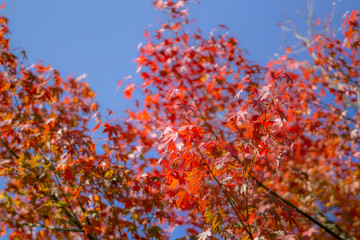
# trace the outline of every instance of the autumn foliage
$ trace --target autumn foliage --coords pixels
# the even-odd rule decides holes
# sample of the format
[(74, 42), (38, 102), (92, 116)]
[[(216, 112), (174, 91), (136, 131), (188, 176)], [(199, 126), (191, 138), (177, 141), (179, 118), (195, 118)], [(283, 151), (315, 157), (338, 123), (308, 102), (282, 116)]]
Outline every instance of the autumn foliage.
[[(10, 49), (6, 17), (0, 17), (1, 72), (0, 77), (0, 174), (6, 182), (0, 194), (0, 234), (7, 232), (12, 239), (168, 239), (176, 227), (183, 225), (183, 238), (200, 239), (360, 239), (360, 147), (360, 81), (360, 15), (358, 11), (351, 12), (344, 19), (341, 37), (316, 34), (310, 39), (299, 36), (309, 53), (308, 60), (299, 61), (285, 55), (262, 66), (247, 59), (246, 53), (223, 25), (206, 36), (196, 29), (188, 14), (187, 0), (172, 1), (156, 0), (153, 5), (169, 18), (156, 29), (146, 30), (144, 43), (138, 47), (139, 55), (136, 61), (142, 83), (130, 83), (124, 87), (125, 98), (132, 99), (134, 89), (141, 91), (143, 102), (136, 100), (136, 108), (127, 110), (128, 117), (119, 121), (110, 109), (101, 115), (94, 98), (95, 94), (82, 79), (71, 76), (64, 79), (54, 68), (38, 63), (28, 67), (20, 52)], [(89, 129), (89, 121), (95, 122), (95, 127)]]

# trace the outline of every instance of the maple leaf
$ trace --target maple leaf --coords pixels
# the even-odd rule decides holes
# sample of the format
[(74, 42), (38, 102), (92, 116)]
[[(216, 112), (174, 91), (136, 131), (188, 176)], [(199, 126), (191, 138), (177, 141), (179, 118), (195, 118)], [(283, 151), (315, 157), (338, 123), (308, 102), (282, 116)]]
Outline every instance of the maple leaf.
[(176, 104), (179, 106), (179, 110), (185, 115), (188, 115), (191, 111), (194, 115), (195, 111), (195, 108), (188, 104), (180, 103)]
[(270, 89), (271, 85), (272, 84), (267, 85), (261, 88), (258, 92), (259, 100), (261, 101), (265, 100), (270, 93)]
[(258, 110), (259, 111), (263, 113), (266, 111), (267, 107), (265, 104), (265, 101), (263, 101), (258, 99), (254, 99), (251, 101), (251, 105), (253, 105), (252, 107), (253, 109), (257, 108)]
[(246, 183), (242, 184), (240, 191), (240, 193), (246, 195), (247, 194), (248, 184), (249, 183)]
[[(122, 80), (120, 78), (118, 81), (118, 85), (116, 89), (118, 90), (120, 88), (122, 84)], [(127, 76), (126, 77), (125, 75), (124, 80), (129, 79), (133, 76), (129, 75)]]
[(173, 142), (177, 139), (178, 135), (178, 132), (173, 128), (169, 126), (170, 127), (166, 127), (164, 131), (161, 135), (157, 140), (157, 141), (162, 142), (166, 144), (167, 144), (171, 141)]
[(132, 96), (133, 91), (134, 89), (134, 85), (135, 87), (134, 83), (132, 83), (126, 87), (124, 91), (125, 97), (126, 99), (130, 99)]
[(283, 240), (296, 240), (296, 238), (297, 240), (296, 235), (286, 235), (282, 236), (277, 236), (276, 239)]
[(67, 167), (62, 175), (63, 177), (63, 181), (70, 181), (74, 180), (74, 176), (72, 170), (68, 168)]
[(230, 153), (232, 157), (233, 157), (237, 158), (238, 154), (238, 150), (231, 144), (229, 144), (223, 149), (228, 150), (229, 150)]
[(225, 155), (217, 159), (215, 163), (215, 168), (218, 170), (223, 168), (225, 164), (227, 164), (230, 160), (231, 159), (230, 152), (227, 152)]
[(170, 99), (174, 96), (177, 96), (179, 94), (180, 90), (181, 89), (170, 89), (172, 90), (168, 90), (164, 93), (168, 96), (168, 99)]
[(198, 240), (205, 240), (212, 235), (211, 230), (211, 228), (208, 228), (208, 229), (201, 233), (197, 236), (198, 238)]
[(144, 72), (142, 72), (140, 76), (141, 77), (145, 80), (149, 79), (150, 77), (150, 75), (148, 73)]
[(240, 97), (242, 92), (243, 92), (243, 89), (240, 89), (235, 96), (233, 100), (234, 101)]
[[(8, 202), (17, 202), (21, 197), (21, 204), (0, 204), (0, 212), (9, 217), (14, 212), (24, 215), (20, 221), (25, 225), (33, 224), (33, 219), (27, 209), (34, 209), (35, 220), (50, 226), (66, 226), (70, 229), (76, 229), (81, 239), (108, 239), (166, 238), (158, 223), (164, 226), (187, 224), (194, 226), (213, 226), (200, 234), (194, 229), (191, 233), (203, 240), (207, 238), (251, 238), (250, 231), (257, 240), (279, 237), (277, 239), (312, 238), (320, 227), (315, 221), (301, 221), (301, 228), (296, 226), (295, 211), (282, 197), (305, 211), (304, 204), (314, 206), (313, 211), (321, 211), (336, 190), (346, 190), (346, 194), (339, 194), (339, 201), (329, 203), (336, 209), (339, 223), (347, 223), (346, 229), (356, 229), (360, 222), (356, 219), (358, 204), (357, 159), (360, 155), (355, 146), (359, 137), (356, 114), (342, 114), (358, 101), (355, 81), (359, 75), (359, 13), (355, 11), (343, 20), (344, 40), (319, 34), (311, 40), (310, 55), (314, 61), (301, 62), (282, 56), (279, 60), (271, 61), (265, 68), (249, 61), (237, 46), (238, 40), (225, 34), (216, 36), (211, 33), (209, 39), (199, 32), (186, 29), (191, 22), (183, 17), (187, 12), (188, 0), (155, 0), (154, 4), (165, 12), (171, 21), (161, 24), (159, 30), (145, 32), (146, 44), (137, 46), (140, 53), (136, 61), (145, 105), (136, 100), (136, 109), (118, 125), (101, 122), (98, 104), (92, 100), (95, 94), (80, 79), (84, 77), (62, 79), (57, 71), (47, 65), (35, 64), (28, 69), (10, 50), (6, 17), (0, 16), (0, 44), (1, 56), (0, 93), (0, 130), (0, 160), (0, 174), (9, 179), (4, 192)], [(1, 229), (9, 229), (14, 238), (30, 238), (14, 216), (2, 222)], [(51, 176), (54, 172), (43, 158), (34, 155), (52, 156), (56, 163), (56, 172), (61, 180), (60, 186)], [(91, 132), (96, 130), (102, 125), (108, 138), (97, 145)], [(285, 79), (287, 84), (280, 84), (275, 98), (269, 106), (273, 83)], [(136, 86), (130, 82), (124, 91), (125, 98), (130, 99)], [(64, 233), (47, 228), (44, 237), (51, 239)], [(91, 131), (87, 125), (89, 118), (95, 111), (96, 125)], [(183, 219), (175, 205), (196, 218)], [(253, 176), (263, 177), (264, 184), (246, 180)], [(75, 211), (70, 214), (79, 224), (71, 220), (65, 211), (80, 207), (80, 211)], [(286, 160), (286, 171), (282, 175), (279, 165)], [(38, 192), (49, 192), (53, 197), (50, 205), (46, 195)], [(305, 176), (299, 177), (291, 172), (297, 168)], [(62, 190), (69, 198), (68, 202), (55, 200), (63, 198)], [(325, 95), (327, 100), (324, 107), (318, 103)], [(236, 220), (235, 211), (246, 214)], [(180, 96), (183, 103), (177, 105), (174, 99)], [(242, 217), (245, 221), (243, 228), (237, 226)], [(271, 163), (275, 170), (281, 177), (272, 175)], [(158, 222), (148, 221), (151, 213)], [(162, 132), (157, 142), (153, 142), (158, 132)], [(291, 157), (281, 158), (291, 149)], [(157, 165), (153, 154), (161, 156)], [(58, 218), (49, 217), (55, 212), (60, 214)], [(234, 161), (234, 156), (241, 156), (241, 161)], [(286, 72), (285, 69), (295, 69), (296, 73)], [(244, 108), (236, 112), (240, 102)], [(201, 106), (201, 114), (197, 114), (197, 106)], [(345, 174), (331, 174), (340, 170)], [(332, 221), (324, 216), (324, 223)], [(355, 239), (360, 234), (352, 231)], [(75, 178), (79, 184), (70, 184)], [(57, 207), (64, 207), (63, 211), (57, 211)], [(311, 178), (306, 175), (310, 172), (314, 173)], [(186, 120), (186, 114), (194, 114)], [(223, 121), (224, 112), (229, 112)], [(107, 109), (109, 117), (113, 112)]]
[(68, 164), (69, 157), (70, 157), (68, 152), (66, 153), (64, 153), (60, 158), (60, 159), (57, 163), (57, 168), (55, 169), (66, 169)]
[(275, 111), (276, 109), (276, 111), (280, 117), (282, 121), (288, 121), (287, 117), (284, 113), (280, 108), (279, 106), (276, 106)]
[(190, 201), (190, 197), (189, 193), (185, 190), (184, 189), (180, 189), (180, 190), (176, 195), (178, 199), (176, 201), (177, 206), (181, 207), (186, 208), (186, 205), (187, 207)]
[(178, 131), (179, 133), (185, 131), (190, 131), (195, 128), (196, 128), (195, 125), (185, 125), (181, 127), (180, 127)]
[(286, 72), (284, 75), (285, 78), (287, 83), (293, 84), (293, 82), (299, 77), (295, 74), (290, 72)]
[(247, 111), (245, 111), (239, 110), (239, 111), (235, 113), (229, 114), (227, 121), (228, 122), (232, 120), (233, 118), (235, 121), (236, 124), (240, 119), (244, 124), (246, 121), (245, 116), (247, 113)]
[(174, 8), (178, 10), (179, 8), (184, 7), (184, 0), (180, 0), (176, 3), (174, 3)]
[(319, 231), (314, 227), (313, 227), (308, 230), (302, 233), (302, 236), (309, 237), (311, 237), (314, 233), (318, 233)]
[(92, 131), (93, 133), (100, 127), (101, 121), (100, 119), (99, 121), (95, 127), (94, 127)]
[(117, 89), (119, 89), (121, 87), (122, 83), (122, 81), (120, 80), (118, 80), (118, 84)]
[(223, 29), (229, 30), (229, 29), (226, 25), (220, 24), (218, 26)]
[(108, 116), (112, 115), (111, 114), (115, 115), (114, 111), (111, 110), (107, 108), (106, 110), (108, 111)]
[(109, 139), (113, 136), (111, 135), (115, 135), (117, 138), (118, 134), (118, 129), (117, 127), (112, 125), (107, 122), (102, 125), (104, 128), (103, 132), (101, 133), (106, 133), (107, 131), (108, 135), (108, 139)]
[(282, 128), (284, 124), (286, 121), (282, 120), (281, 118), (277, 118), (276, 120), (275, 118), (274, 126), (279, 126), (277, 127)]

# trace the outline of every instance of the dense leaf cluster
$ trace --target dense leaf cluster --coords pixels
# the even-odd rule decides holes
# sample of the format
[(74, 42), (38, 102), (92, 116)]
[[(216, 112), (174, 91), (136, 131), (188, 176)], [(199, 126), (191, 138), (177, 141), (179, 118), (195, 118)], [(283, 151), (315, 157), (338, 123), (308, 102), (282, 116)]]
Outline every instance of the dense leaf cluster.
[[(155, 0), (154, 6), (165, 13), (169, 19), (157, 29), (145, 32), (146, 43), (139, 46), (138, 69), (142, 80), (141, 84), (130, 83), (124, 89), (125, 98), (131, 99), (135, 88), (143, 93), (143, 103), (127, 111), (128, 117), (120, 122), (112, 120), (113, 112), (109, 110), (105, 118), (101, 116), (94, 98), (95, 94), (81, 78), (68, 77), (64, 80), (57, 71), (40, 63), (27, 67), (18, 53), (10, 48), (6, 17), (0, 17), (0, 141), (0, 175), (8, 181), (0, 193), (0, 234), (8, 230), (10, 239), (168, 239), (173, 229), (180, 225), (187, 225), (187, 235), (201, 239), (323, 239), (331, 236), (337, 239), (359, 239), (360, 145), (360, 89), (359, 85), (360, 63), (360, 15), (356, 10), (344, 18), (342, 40), (319, 34), (310, 39), (302, 38), (309, 52), (311, 61), (300, 61), (284, 56), (263, 66), (247, 60), (245, 53), (223, 25), (206, 37), (189, 21), (187, 1)], [(87, 126), (92, 117), (97, 125), (91, 130)], [(183, 210), (186, 217), (179, 215)]]

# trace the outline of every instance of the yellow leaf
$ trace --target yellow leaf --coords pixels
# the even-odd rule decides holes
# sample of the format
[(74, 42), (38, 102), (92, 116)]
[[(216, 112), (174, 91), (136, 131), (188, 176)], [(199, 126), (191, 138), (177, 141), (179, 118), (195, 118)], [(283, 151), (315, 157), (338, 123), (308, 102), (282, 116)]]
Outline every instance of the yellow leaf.
[(169, 190), (171, 190), (177, 187), (179, 182), (179, 180), (174, 178), (171, 183), (167, 188)]
[(206, 76), (205, 75), (201, 75), (200, 80), (202, 82), (206, 81)]

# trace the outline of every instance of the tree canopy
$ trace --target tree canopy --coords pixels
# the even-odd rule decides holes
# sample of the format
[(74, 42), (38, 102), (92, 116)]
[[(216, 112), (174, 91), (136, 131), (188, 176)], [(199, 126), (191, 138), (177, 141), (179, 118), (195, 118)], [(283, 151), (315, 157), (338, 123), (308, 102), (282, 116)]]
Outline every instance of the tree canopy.
[[(0, 234), (8, 233), (11, 239), (168, 239), (178, 225), (186, 228), (183, 239), (348, 239), (360, 238), (360, 165), (359, 131), (360, 93), (359, 80), (360, 66), (360, 13), (352, 10), (343, 20), (341, 37), (322, 33), (302, 37), (293, 27), (292, 31), (309, 52), (309, 59), (294, 58), (291, 47), (286, 49), (287, 54), (268, 62), (264, 67), (248, 59), (246, 52), (225, 26), (221, 25), (207, 36), (195, 27), (188, 13), (188, 0), (155, 0), (154, 7), (164, 12), (167, 20), (156, 29), (145, 31), (145, 42), (138, 47), (139, 55), (136, 60), (141, 84), (129, 83), (124, 90), (125, 99), (133, 99), (132, 93), (135, 89), (143, 94), (141, 99), (134, 99), (136, 107), (126, 111), (127, 117), (119, 120), (111, 109), (101, 115), (98, 105), (94, 100), (95, 94), (81, 77), (62, 77), (57, 70), (40, 63), (27, 66), (24, 52), (11, 49), (7, 19), (3, 15), (0, 19), (0, 176), (7, 181), (0, 194)], [(96, 121), (96, 126), (90, 130), (89, 121)], [(325, 20), (322, 28), (329, 29), (329, 24)]]

